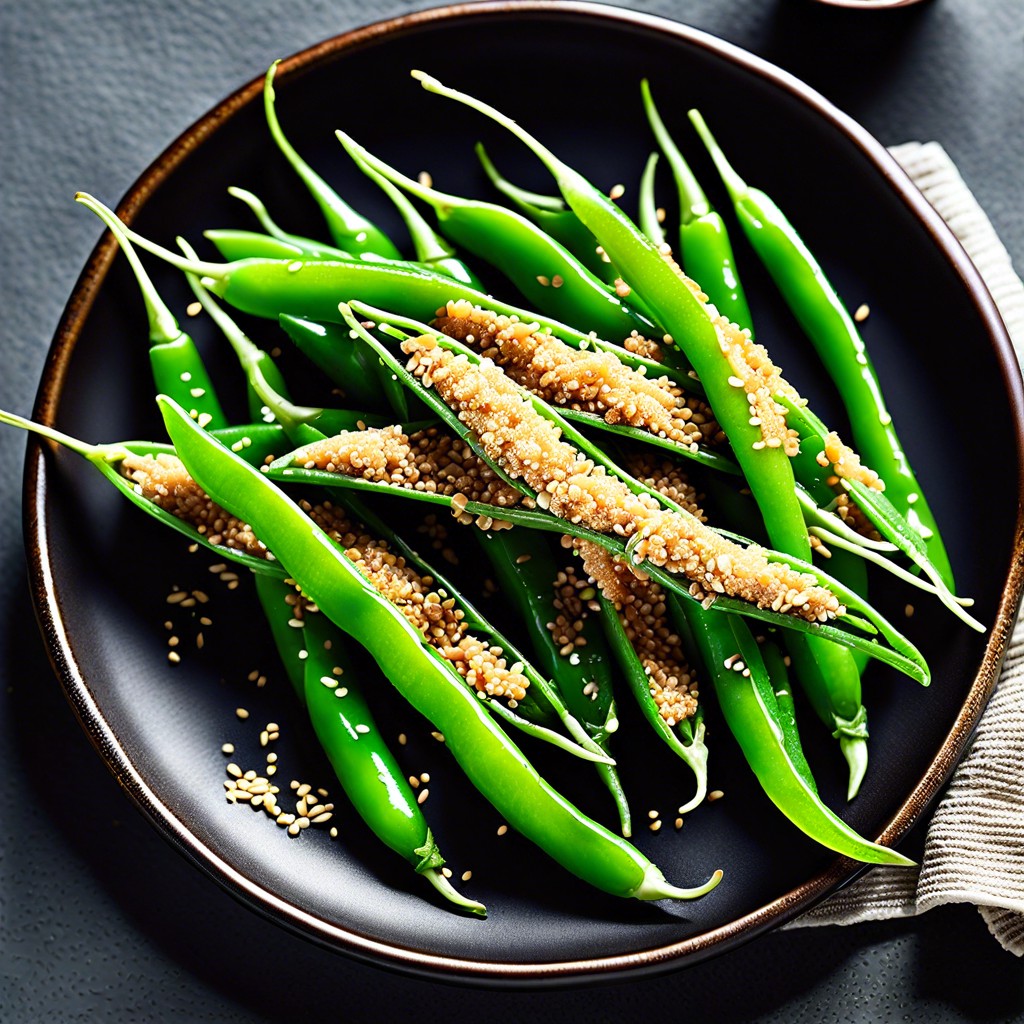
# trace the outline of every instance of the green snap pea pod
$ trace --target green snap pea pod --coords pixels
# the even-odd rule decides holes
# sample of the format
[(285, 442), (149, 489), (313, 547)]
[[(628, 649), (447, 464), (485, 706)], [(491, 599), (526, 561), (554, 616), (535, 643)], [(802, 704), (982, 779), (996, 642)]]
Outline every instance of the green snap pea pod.
[(516, 186), (500, 174), (487, 153), (482, 143), (476, 143), (475, 151), (483, 169), (495, 188), (508, 198), (518, 210), (573, 254), (596, 276), (607, 283), (613, 284), (618, 275), (611, 263), (602, 257), (595, 239), (559, 196), (548, 196), (529, 191)]
[(264, 203), (253, 192), (232, 185), (228, 190), (229, 195), (242, 201), (256, 217), (267, 236), (280, 242), (291, 246), (312, 259), (365, 259), (372, 262), (384, 261), (384, 257), (372, 252), (366, 252), (354, 254), (335, 246), (331, 246), (317, 240), (284, 231), (271, 217)]
[(329, 186), (325, 180), (304, 161), (283, 133), (276, 113), (274, 81), (279, 61), (275, 61), (268, 69), (264, 82), (264, 112), (272, 137), (285, 158), (302, 180), (320, 208), (333, 241), (338, 248), (355, 253), (372, 252), (391, 259), (401, 259), (401, 254), (384, 232), (352, 208)]
[(295, 612), (288, 599), (296, 594), (293, 586), (285, 581), (256, 576), (257, 591), (279, 653), (301, 703), (306, 707), (315, 733), (345, 793), (357, 813), (380, 840), (405, 859), (456, 907), (486, 917), (485, 907), (459, 894), (441, 872), (444, 860), (402, 768), (383, 739), (362, 691), (362, 679), (343, 649), (347, 638), (322, 615), (306, 613), (301, 630), (291, 625)]
[[(900, 551), (921, 571), (925, 580), (903, 571), (888, 561), (884, 566), (909, 583), (936, 595), (949, 610), (972, 629), (983, 633), (986, 627), (963, 609), (974, 603), (971, 599), (955, 597), (946, 584), (946, 575), (933, 559), (934, 551), (889, 499), (888, 488), (879, 490), (856, 479), (840, 477), (841, 484), (891, 547)], [(815, 464), (821, 473), (823, 468), (818, 460), (828, 465), (828, 460), (824, 453), (829, 432), (824, 423), (809, 409), (797, 406), (787, 399), (782, 399), (788, 410), (789, 421), (800, 434), (801, 452), (799, 457), (805, 465)], [(830, 521), (822, 520), (812, 530), (830, 545), (844, 546), (879, 564), (883, 561), (876, 554), (883, 546), (842, 527), (833, 516)]]
[[(609, 653), (598, 624), (588, 617), (579, 634), (586, 643), (565, 654), (547, 625), (558, 616), (553, 604), (555, 581), (559, 571), (549, 543), (527, 530), (513, 530), (480, 534), (482, 547), (498, 579), (502, 596), (513, 604), (526, 625), (539, 668), (551, 679), (572, 715), (583, 724), (596, 743), (609, 754), (609, 738), (618, 728)], [(615, 801), (622, 835), (631, 836), (631, 817), (627, 799), (614, 765), (597, 764), (596, 769)]]
[(638, 195), (638, 223), (641, 230), (652, 243), (661, 248), (669, 245), (659, 215), (665, 212), (658, 209), (655, 196), (655, 177), (660, 154), (653, 151), (649, 156), (642, 174)]
[(446, 744), (468, 777), (513, 828), (538, 845), (563, 866), (602, 891), (639, 899), (690, 898), (707, 893), (721, 879), (718, 871), (704, 884), (688, 890), (669, 885), (660, 871), (630, 844), (585, 816), (545, 782), (470, 693), (445, 670), (438, 657), (425, 650), (415, 628), (369, 584), (345, 556), (276, 485), (199, 429), (173, 401), (163, 397), (157, 399), (172, 441), (190, 473), (218, 502), (249, 523), (274, 551), (305, 594), (332, 621), (369, 650), (390, 682), (445, 736)]
[(800, 741), (797, 725), (795, 702), (788, 671), (788, 660), (779, 645), (769, 638), (760, 645), (765, 671), (771, 683), (775, 699), (776, 719), (782, 731), (783, 743), (793, 768), (804, 780), (813, 792), (817, 793), (817, 786)]
[(305, 662), (309, 653), (303, 630), (294, 626), (295, 608), (289, 601), (297, 595), (293, 584), (284, 579), (254, 574), (253, 578), (256, 592), (279, 657), (297, 697), (305, 704)]
[(282, 313), (278, 323), (298, 349), (308, 358), (336, 385), (341, 389), (345, 397), (358, 405), (378, 405), (383, 394), (400, 420), (408, 421), (409, 414), (405, 391), (382, 366), (380, 361), (371, 357), (364, 346), (352, 344), (347, 331), (336, 324), (320, 323)]
[[(670, 336), (682, 347), (698, 376), (720, 425), (726, 432), (763, 517), (772, 544), (804, 561), (810, 558), (810, 545), (801, 507), (796, 497), (793, 471), (784, 449), (765, 444), (756, 417), (751, 417), (745, 389), (737, 384), (723, 353), (718, 332), (709, 308), (688, 288), (654, 245), (614, 203), (510, 118), (478, 100), (447, 87), (422, 72), (412, 72), (424, 88), (472, 107), (507, 128), (530, 148), (553, 175), (566, 202), (593, 233), (622, 274), (638, 290)], [(823, 636), (792, 636), (788, 639), (802, 685), (815, 694), (811, 699), (828, 712), (828, 725), (844, 738), (840, 746), (850, 766), (850, 791), (856, 792), (866, 760), (865, 714), (861, 700), (860, 672), (848, 651), (828, 642)]]
[(707, 791), (707, 769), (708, 751), (704, 741), (705, 728), (701, 712), (695, 720), (686, 719), (671, 727), (661, 715), (650, 691), (650, 682), (647, 672), (627, 634), (621, 619), (613, 603), (602, 594), (599, 599), (602, 606), (601, 620), (607, 640), (645, 718), (657, 734), (667, 745), (693, 772), (696, 782), (695, 794), (678, 809), (680, 814), (688, 813), (704, 801)]
[(690, 117), (716, 165), (733, 202), (741, 226), (818, 353), (840, 393), (850, 421), (855, 442), (864, 459), (885, 481), (888, 499), (923, 538), (931, 560), (950, 589), (954, 588), (952, 570), (936, 523), (910, 465), (885, 404), (881, 386), (855, 323), (830, 283), (820, 265), (778, 206), (761, 190), (750, 188), (730, 165), (698, 112), (690, 111)]
[[(842, 629), (822, 623), (812, 624), (797, 618), (757, 607), (749, 602), (717, 596), (715, 606), (778, 624), (795, 632), (812, 633), (817, 640), (833, 640), (846, 647), (856, 647), (895, 666), (925, 685), (931, 677), (926, 663), (914, 645), (860, 597), (826, 575), (808, 561), (776, 551), (764, 550), (763, 555), (771, 561), (780, 561), (814, 576), (822, 586), (829, 588), (847, 608), (843, 621), (854, 628), (881, 632), (892, 649), (853, 636)], [(366, 328), (352, 310), (380, 324), (389, 319), (398, 324), (397, 337), (405, 337), (405, 329), (420, 334), (428, 330), (425, 326), (356, 302), (342, 308), (349, 327), (388, 364), (399, 381), (415, 392), (448, 426), (462, 437), (502, 480), (536, 502), (537, 494), (521, 480), (511, 479), (501, 466), (488, 456), (477, 439), (433, 389), (426, 388)], [(688, 514), (656, 492), (628, 475), (544, 402), (520, 388), (524, 401), (538, 414), (556, 424), (564, 439), (611, 473), (621, 478), (636, 494), (647, 493), (684, 516)], [(625, 554), (631, 559), (636, 536), (628, 544), (554, 517), (554, 524), (528, 511), (513, 509), (501, 512), (500, 517), (517, 523), (530, 521), (542, 529), (560, 529), (564, 533), (591, 540), (609, 550)], [(666, 587), (693, 602), (686, 580), (646, 562), (644, 569)], [(439, 344), (465, 356), (468, 361), (479, 363), (481, 357), (456, 341), (443, 335), (435, 335)], [(413, 494), (397, 488), (395, 493)], [(745, 539), (731, 537), (741, 544)]]
[(340, 130), (337, 137), (354, 159), (369, 166), (408, 192), (432, 206), (442, 229), (456, 244), (496, 265), (534, 307), (587, 326), (603, 337), (624, 338), (634, 331), (648, 337), (660, 337), (661, 333), (648, 319), (632, 309), (610, 288), (587, 269), (574, 255), (525, 217), (505, 207), (479, 200), (469, 200), (429, 188), (399, 172), (371, 154)]
[(752, 316), (737, 272), (732, 248), (724, 221), (711, 205), (688, 164), (667, 129), (654, 102), (649, 83), (645, 78), (641, 83), (642, 98), (649, 123), (672, 170), (679, 198), (680, 213), (679, 240), (680, 261), (687, 274), (697, 282), (721, 314), (741, 327), (753, 330)]
[(806, 776), (806, 761), (795, 763), (780, 714), (779, 705), (759, 647), (748, 628), (734, 616), (717, 616), (703, 612), (697, 605), (679, 605), (690, 624), (725, 719), (763, 789), (778, 809), (806, 835), (833, 851), (862, 862), (910, 866), (914, 863), (897, 851), (865, 840), (825, 805)]
[(151, 370), (159, 391), (171, 395), (210, 428), (225, 427), (228, 421), (221, 408), (202, 359), (191, 337), (181, 329), (176, 319), (160, 297), (116, 214), (83, 193), (78, 193), (75, 198), (99, 217), (111, 232), (127, 258), (135, 276), (145, 305), (149, 326)]

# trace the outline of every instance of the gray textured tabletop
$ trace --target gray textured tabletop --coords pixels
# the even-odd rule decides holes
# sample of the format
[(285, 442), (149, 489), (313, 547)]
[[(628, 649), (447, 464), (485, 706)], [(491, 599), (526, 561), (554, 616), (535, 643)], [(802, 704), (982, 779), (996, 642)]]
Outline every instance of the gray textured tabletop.
[[(126, 800), (79, 728), (53, 675), (33, 620), (19, 523), (24, 440), (8, 431), (0, 439), (0, 679), (0, 798), (6, 823), (0, 836), (0, 1018), (6, 1021), (321, 1020), (411, 1019), (426, 1012), (439, 1019), (634, 1020), (657, 1012), (696, 1021), (987, 1021), (1024, 1019), (1024, 971), (1019, 961), (999, 949), (972, 908), (948, 907), (916, 919), (837, 929), (778, 932), (678, 974), (588, 992), (503, 993), (435, 986), (361, 966), (302, 941), (242, 907), (175, 853)], [(431, 6), (418, 0), (316, 0), (159, 3), (155, 0), (1, 0), (0, 5), (0, 253), (1, 407), (29, 414), (50, 339), (67, 296), (100, 232), (70, 201), (77, 188), (117, 198), (170, 140), (220, 99), (279, 57), (360, 24)], [(1022, 0), (936, 0), (906, 11), (867, 14), (821, 8), (805, 0), (645, 0), (627, 6), (675, 18), (733, 41), (804, 78), (886, 143), (935, 138), (951, 153), (1018, 265), (1024, 267), (1024, 7)]]

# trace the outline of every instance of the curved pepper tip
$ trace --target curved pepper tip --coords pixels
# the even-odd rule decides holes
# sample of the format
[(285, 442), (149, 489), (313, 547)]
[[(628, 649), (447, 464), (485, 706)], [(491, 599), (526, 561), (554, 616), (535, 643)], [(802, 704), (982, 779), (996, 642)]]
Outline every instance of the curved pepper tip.
[(635, 898), (643, 900), (678, 899), (688, 900), (704, 896), (716, 887), (722, 879), (724, 872), (720, 869), (716, 869), (705, 883), (693, 888), (682, 888), (673, 885), (667, 881), (659, 868), (652, 863), (646, 867), (642, 882), (632, 894)]

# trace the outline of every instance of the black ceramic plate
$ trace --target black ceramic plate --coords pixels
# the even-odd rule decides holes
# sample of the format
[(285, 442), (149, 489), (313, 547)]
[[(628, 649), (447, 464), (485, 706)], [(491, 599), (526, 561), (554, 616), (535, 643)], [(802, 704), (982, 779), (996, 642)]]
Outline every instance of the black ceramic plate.
[[(991, 632), (972, 635), (935, 604), (882, 581), (876, 600), (897, 617), (911, 600), (918, 611), (905, 627), (930, 658), (935, 678), (929, 691), (875, 665), (865, 679), (872, 728), (870, 769), (858, 800), (843, 809), (842, 770), (830, 741), (804, 708), (804, 733), (824, 794), (861, 833), (897, 845), (953, 768), (990, 690), (1019, 592), (1020, 380), (991, 302), (959, 247), (879, 145), (799, 82), (730, 45), (673, 24), (594, 5), (491, 4), (426, 13), (342, 36), (287, 61), (278, 77), (279, 112), (296, 145), (352, 199), (397, 233), (399, 225), (373, 187), (348, 165), (332, 135), (339, 126), (407, 172), (429, 169), (441, 186), (457, 193), (488, 194), (470, 147), (478, 137), (527, 186), (550, 187), (526, 155), (479, 117), (420, 90), (406, 72), (419, 66), (501, 105), (603, 187), (636, 184), (651, 143), (640, 109), (638, 79), (645, 74), (709, 189), (715, 178), (682, 121), (685, 107), (699, 105), (742, 171), (788, 210), (849, 304), (872, 307), (865, 334), (912, 458), (944, 529), (961, 587)], [(263, 764), (258, 731), (268, 720), (280, 723), (278, 780), (302, 779), (337, 791), (262, 631), (254, 600), (245, 585), (231, 592), (197, 556), (121, 500), (77, 456), (30, 451), (25, 505), (38, 610), (60, 678), (86, 729), (123, 785), (172, 842), (249, 905), (317, 941), (359, 957), (434, 977), (547, 981), (616, 976), (682, 965), (734, 944), (794, 915), (853, 876), (857, 868), (806, 841), (765, 799), (710, 704), (711, 784), (726, 796), (691, 815), (680, 833), (671, 827), (675, 807), (690, 791), (686, 772), (627, 709), (617, 747), (631, 793), (640, 846), (679, 884), (696, 884), (720, 866), (726, 879), (711, 895), (694, 903), (646, 905), (602, 895), (577, 882), (516, 835), (496, 836), (500, 819), (461, 779), (426, 723), (382, 693), (390, 736), (409, 735), (402, 754), (410, 772), (431, 772), (430, 818), (456, 874), (474, 871), (466, 890), (491, 908), (486, 923), (452, 914), (397, 857), (377, 847), (337, 795), (339, 841), (313, 830), (294, 841), (263, 816), (225, 802), (223, 742), (233, 741), (243, 768)], [(124, 261), (105, 237), (82, 275), (56, 338), (41, 389), (36, 415), (88, 441), (161, 436), (151, 396), (141, 306)], [(247, 224), (246, 212), (224, 192), (231, 183), (254, 189), (292, 231), (317, 233), (317, 214), (267, 137), (255, 80), (190, 129), (141, 177), (121, 208), (143, 233), (170, 244), (178, 232), (200, 244), (203, 228)], [(833, 394), (755, 261), (741, 245), (739, 255), (762, 338), (813, 403), (839, 421)], [(537, 758), (586, 810), (610, 822), (613, 807), (590, 775), (543, 753)], [(164, 601), (174, 584), (210, 594), (204, 650), (196, 650), (197, 617)], [(951, 411), (965, 380), (984, 399), (985, 443)], [(230, 362), (206, 321), (192, 326), (212, 365), (229, 372)], [(162, 292), (182, 311), (187, 300), (181, 280), (150, 262)], [(168, 664), (166, 619), (181, 638), (182, 664)], [(669, 819), (658, 835), (644, 827), (649, 807)], [(272, 323), (252, 326), (269, 347), (278, 341)], [(254, 669), (270, 678), (262, 689), (247, 678)]]

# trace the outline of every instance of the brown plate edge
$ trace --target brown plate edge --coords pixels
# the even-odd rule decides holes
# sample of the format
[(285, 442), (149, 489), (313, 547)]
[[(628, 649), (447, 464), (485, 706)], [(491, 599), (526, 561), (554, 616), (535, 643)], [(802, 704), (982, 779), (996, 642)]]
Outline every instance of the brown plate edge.
[[(341, 928), (275, 896), (222, 859), (161, 802), (128, 760), (81, 674), (63, 624), (59, 595), (52, 584), (44, 532), (47, 458), (44, 446), (34, 441), (29, 444), (24, 475), (24, 528), (29, 554), (31, 592), (52, 665), (80, 722), (126, 793), (179, 850), (241, 902), (308, 939), (364, 961), (430, 979), (482, 984), (566, 985), (585, 980), (615, 981), (694, 963), (746, 941), (798, 915), (858, 875), (865, 867), (841, 857), (826, 871), (769, 904), (726, 925), (676, 943), (638, 953), (592, 959), (528, 964), (474, 961), (422, 953)], [(1010, 339), (984, 281), (952, 232), (880, 143), (808, 85), (769, 62), (705, 32), (659, 17), (580, 0), (481, 0), (431, 9), (362, 27), (324, 41), (283, 60), (281, 74), (309, 67), (343, 52), (428, 24), (466, 17), (515, 13), (579, 15), (668, 34), (712, 52), (795, 95), (859, 147), (926, 228), (958, 274), (987, 327), (1008, 392), (1017, 409), (1018, 503), (1014, 551), (1024, 555), (1024, 387)], [(892, 846), (903, 838), (937, 794), (964, 753), (997, 680), (1024, 590), (1024, 556), (1012, 563), (984, 656), (960, 713), (931, 766), (876, 840)], [(82, 271), (60, 321), (45, 365), (32, 416), (42, 423), (53, 424), (74, 346), (118, 248), (111, 235), (105, 232)], [(184, 131), (141, 175), (117, 207), (127, 224), (184, 158), (262, 91), (262, 73)]]

